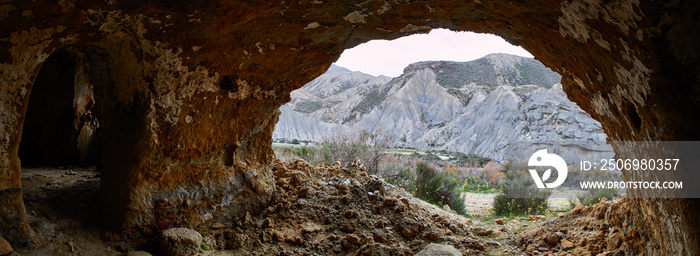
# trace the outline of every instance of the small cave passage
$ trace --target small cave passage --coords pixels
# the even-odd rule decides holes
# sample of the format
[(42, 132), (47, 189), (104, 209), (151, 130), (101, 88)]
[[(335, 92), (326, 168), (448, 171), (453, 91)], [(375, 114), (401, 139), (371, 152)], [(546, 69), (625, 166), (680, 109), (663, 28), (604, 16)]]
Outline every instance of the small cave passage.
[(32, 87), (24, 120), (22, 136), (18, 152), (23, 167), (34, 167), (39, 166), (54, 167), (74, 165), (87, 166), (97, 164), (98, 155), (96, 151), (98, 122), (91, 110), (94, 103), (94, 98), (91, 85), (85, 68), (80, 60), (79, 55), (67, 50), (58, 50), (49, 56), (41, 68)]
[(68, 241), (58, 234), (69, 234), (86, 240), (100, 236), (100, 197), (101, 173), (99, 172), (97, 143), (99, 123), (93, 114), (94, 96), (92, 85), (81, 53), (71, 50), (62, 49), (52, 53), (42, 66), (32, 86), (25, 115), (21, 141), (19, 146), (18, 153), (22, 166), (21, 175), (25, 206), (32, 221), (32, 227), (44, 241), (59, 249), (60, 255), (64, 250), (71, 255), (73, 249), (65, 246)]

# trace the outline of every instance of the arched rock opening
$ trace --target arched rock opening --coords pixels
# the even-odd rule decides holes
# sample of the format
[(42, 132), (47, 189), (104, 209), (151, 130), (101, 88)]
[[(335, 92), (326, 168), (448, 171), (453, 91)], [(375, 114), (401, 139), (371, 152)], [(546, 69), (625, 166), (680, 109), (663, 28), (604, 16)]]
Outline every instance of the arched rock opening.
[[(151, 231), (172, 226), (193, 226), (210, 221), (227, 219), (263, 208), (275, 192), (270, 171), (272, 159), (271, 136), (280, 106), (289, 100), (289, 93), (322, 73), (347, 48), (372, 39), (389, 39), (439, 28), (494, 33), (527, 50), (560, 75), (567, 95), (601, 123), (612, 140), (700, 140), (699, 120), (694, 117), (700, 107), (699, 85), (698, 7), (690, 2), (557, 0), (513, 2), (491, 1), (373, 1), (355, 2), (317, 1), (286, 3), (237, 1), (210, 3), (180, 1), (172, 3), (125, 1), (113, 2), (33, 2), (11, 3), (1, 6), (0, 19), (6, 24), (0, 32), (0, 111), (0, 233), (15, 244), (34, 240), (23, 206), (17, 153), (32, 83), (49, 54), (68, 45), (100, 50), (87, 56), (98, 74), (95, 95), (102, 133), (103, 195), (105, 224), (118, 229)], [(664, 253), (693, 255), (698, 253), (697, 199), (639, 200), (635, 208), (654, 229), (653, 238)], [(617, 148), (617, 153), (624, 157), (629, 149)], [(626, 173), (630, 177), (652, 173)]]
[(92, 165), (97, 164), (96, 134), (99, 123), (91, 110), (94, 103), (94, 95), (92, 85), (89, 80), (84, 60), (78, 55), (67, 50), (57, 50), (43, 64), (34, 82), (25, 115), (23, 131), (18, 153), (23, 166), (43, 166)]

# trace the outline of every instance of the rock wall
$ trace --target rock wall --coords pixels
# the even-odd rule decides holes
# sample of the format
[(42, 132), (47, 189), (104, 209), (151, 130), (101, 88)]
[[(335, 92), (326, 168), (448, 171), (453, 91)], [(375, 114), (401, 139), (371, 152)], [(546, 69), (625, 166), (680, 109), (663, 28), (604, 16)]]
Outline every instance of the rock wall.
[[(345, 49), (372, 39), (391, 39), (440, 27), (498, 34), (514, 44), (521, 45), (546, 65), (561, 74), (565, 93), (602, 124), (611, 140), (699, 140), (698, 122), (700, 67), (698, 63), (698, 7), (690, 1), (664, 2), (645, 0), (605, 1), (594, 0), (504, 1), (297, 1), (293, 2), (225, 1), (190, 2), (186, 1), (37, 1), (2, 1), (0, 11), (0, 121), (0, 234), (16, 245), (30, 245), (39, 241), (30, 229), (22, 201), (18, 148), (22, 137), (23, 123), (34, 81), (45, 60), (59, 48), (84, 56), (95, 100), (94, 112), (100, 126), (104, 224), (113, 228), (147, 232), (172, 226), (193, 226), (215, 218), (226, 218), (262, 207), (275, 192), (270, 171), (272, 161), (271, 136), (280, 106), (289, 100), (289, 92), (319, 76)], [(699, 227), (692, 221), (698, 217), (698, 200), (637, 200), (640, 209), (656, 231), (654, 239), (667, 254), (698, 254)], [(649, 173), (625, 173), (629, 178)], [(617, 148), (617, 153), (623, 155), (629, 149)]]

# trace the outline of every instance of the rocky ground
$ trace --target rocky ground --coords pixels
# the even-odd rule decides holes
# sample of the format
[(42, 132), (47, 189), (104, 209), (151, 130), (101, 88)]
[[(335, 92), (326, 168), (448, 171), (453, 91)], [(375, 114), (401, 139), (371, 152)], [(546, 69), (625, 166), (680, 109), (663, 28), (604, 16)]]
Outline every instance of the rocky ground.
[(603, 199), (601, 203), (588, 207), (578, 206), (565, 215), (550, 219), (540, 225), (518, 234), (515, 242), (521, 250), (528, 254), (581, 255), (662, 255), (657, 245), (650, 241), (651, 230), (649, 224), (643, 220), (638, 211), (633, 211), (633, 200), (616, 198), (612, 200)]
[[(484, 217), (471, 219), (424, 202), (374, 176), (366, 174), (363, 167), (357, 163), (345, 166), (338, 163), (314, 166), (298, 159), (291, 162), (276, 161), (274, 168), (279, 194), (268, 208), (259, 213), (246, 213), (244, 217), (225, 223), (211, 223), (206, 226), (195, 227), (203, 239), (200, 245), (200, 255), (413, 255), (433, 244), (451, 245), (464, 255), (529, 255), (550, 254), (573, 255), (592, 254), (621, 255), (627, 252), (652, 252), (653, 248), (645, 243), (645, 233), (632, 228), (635, 223), (626, 222), (622, 217), (629, 212), (628, 201), (617, 199), (589, 207), (577, 207), (569, 213), (556, 217), (537, 216), (506, 218)], [(157, 238), (135, 241), (99, 230), (99, 173), (92, 169), (71, 168), (55, 169), (24, 169), (22, 174), (25, 197), (33, 228), (44, 238), (41, 249), (17, 249), (21, 255), (136, 255), (163, 255), (157, 244)]]
[(384, 182), (380, 178), (366, 174), (362, 165), (354, 164), (343, 168), (340, 163), (314, 166), (298, 159), (291, 163), (278, 161), (273, 168), (280, 194), (275, 203), (258, 216), (248, 215), (243, 219), (212, 226), (207, 232), (212, 239), (208, 242), (216, 249), (225, 249), (234, 254), (238, 253), (268, 255), (326, 255), (330, 254), (345, 255), (413, 255), (431, 243), (450, 244), (466, 255), (482, 255), (491, 244), (474, 234), (472, 221), (453, 213), (441, 210), (414, 198), (406, 192)]

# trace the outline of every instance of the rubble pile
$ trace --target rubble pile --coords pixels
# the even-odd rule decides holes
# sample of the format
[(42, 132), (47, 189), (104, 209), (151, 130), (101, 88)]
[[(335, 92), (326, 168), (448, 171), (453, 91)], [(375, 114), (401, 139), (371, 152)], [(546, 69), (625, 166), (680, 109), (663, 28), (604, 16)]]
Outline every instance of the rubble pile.
[(523, 251), (529, 254), (548, 253), (558, 255), (627, 255), (631, 253), (635, 255), (660, 255), (659, 248), (650, 239), (650, 228), (638, 212), (634, 210), (633, 200), (625, 198), (616, 198), (609, 200), (603, 198), (600, 203), (586, 207), (579, 205), (574, 208), (567, 214), (548, 220), (537, 226), (520, 233), (516, 238), (516, 242)]
[(484, 255), (484, 242), (471, 234), (471, 221), (456, 214), (431, 207), (403, 190), (386, 183), (380, 177), (366, 174), (364, 166), (356, 162), (343, 167), (339, 162), (315, 166), (296, 158), (292, 163), (276, 161), (273, 168), (278, 194), (271, 205), (258, 215), (247, 212), (245, 216), (230, 223), (216, 223), (211, 226), (204, 243), (217, 250), (230, 250), (247, 254), (284, 255), (317, 254), (358, 255), (414, 255), (432, 243), (450, 245), (465, 255)]

